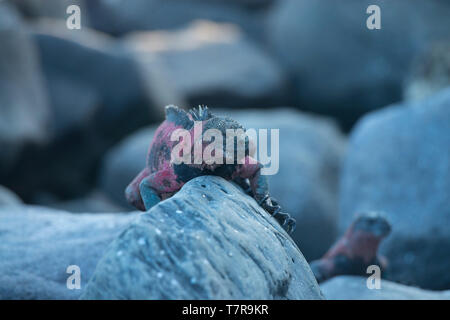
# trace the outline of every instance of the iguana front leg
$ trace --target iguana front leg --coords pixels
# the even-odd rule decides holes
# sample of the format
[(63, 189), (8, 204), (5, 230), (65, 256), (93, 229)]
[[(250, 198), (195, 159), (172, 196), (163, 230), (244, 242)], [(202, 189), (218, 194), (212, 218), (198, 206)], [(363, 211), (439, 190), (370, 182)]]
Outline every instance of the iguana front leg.
[(268, 184), (266, 176), (261, 175), (262, 164), (247, 156), (244, 161), (244, 164), (240, 164), (233, 178), (249, 179), (251, 189), (253, 196), (260, 206), (273, 216), (288, 233), (291, 233), (295, 228), (295, 219), (291, 218), (289, 214), (281, 212), (281, 208), (278, 204), (276, 200), (270, 197), (269, 192)]
[(164, 195), (171, 194), (179, 190), (183, 184), (177, 181), (176, 176), (173, 171), (174, 170), (170, 167), (154, 173), (143, 179), (142, 180), (139, 186), (140, 193), (144, 206), (147, 211), (152, 207), (160, 202), (162, 196), (164, 199)]
[(127, 187), (125, 190), (125, 196), (128, 202), (129, 203), (133, 206), (142, 211), (145, 211), (145, 207), (143, 202), (139, 188), (140, 185), (143, 179), (144, 179), (150, 175), (150, 172), (148, 168), (144, 168), (132, 181)]

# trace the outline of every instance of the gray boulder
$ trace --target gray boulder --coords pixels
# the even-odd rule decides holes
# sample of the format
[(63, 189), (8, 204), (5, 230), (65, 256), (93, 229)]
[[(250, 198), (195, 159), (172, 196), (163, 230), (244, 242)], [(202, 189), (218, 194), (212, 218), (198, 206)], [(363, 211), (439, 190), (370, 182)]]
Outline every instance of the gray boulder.
[(450, 291), (431, 291), (404, 285), (381, 279), (381, 289), (369, 289), (366, 282), (367, 278), (355, 276), (340, 276), (331, 279), (320, 285), (321, 289), (325, 297), (330, 300), (450, 300)]
[[(135, 218), (137, 214), (70, 214), (66, 212), (40, 207), (24, 206), (0, 207), (0, 280), (0, 299), (77, 299), (93, 272), (98, 261), (111, 241)], [(81, 275), (81, 290), (67, 288), (66, 283), (71, 273), (66, 272), (69, 265), (76, 265), (80, 267)]]
[[(330, 120), (287, 109), (279, 109), (275, 111), (251, 110), (245, 111), (222, 111), (216, 112), (233, 118), (239, 121), (247, 128), (280, 128), (280, 167), (278, 173), (269, 177), (269, 185), (271, 194), (279, 201), (285, 211), (293, 215), (297, 220), (297, 228), (292, 236), (308, 260), (319, 258), (323, 255), (336, 238), (337, 232), (338, 202), (337, 194), (340, 163), (344, 155), (346, 142), (336, 125)], [(99, 187), (122, 205), (127, 205), (124, 195), (125, 188), (145, 165), (146, 154), (153, 136), (154, 126), (141, 130), (127, 138), (108, 152), (103, 161), (100, 177)]]
[[(324, 5), (321, 1), (297, 0), (278, 1), (269, 20), (268, 37), (270, 45), (296, 81), (298, 105), (305, 109), (332, 115), (340, 120), (347, 128), (363, 113), (396, 101), (401, 100), (403, 81), (408, 71), (411, 60), (433, 41), (448, 38), (450, 34), (450, 21), (448, 17), (450, 5), (447, 1), (435, 0), (426, 1), (418, 0), (370, 0), (330, 1)], [(381, 30), (369, 30), (366, 26), (366, 21), (369, 16), (366, 11), (369, 5), (378, 5), (381, 10)]]
[(0, 185), (0, 206), (9, 205), (18, 205), (22, 204), (22, 201), (18, 196), (8, 189)]
[(202, 104), (223, 108), (254, 107), (264, 107), (282, 104), (286, 102), (286, 78), (277, 63), (266, 53), (241, 33), (235, 26), (201, 21), (190, 24), (187, 28), (177, 31), (158, 31), (134, 33), (126, 37), (126, 44), (134, 49), (141, 57), (149, 56), (154, 58), (158, 64), (163, 66), (169, 80), (175, 87), (180, 96), (187, 100), (188, 105), (194, 106)]
[(388, 278), (398, 282), (409, 283), (420, 287), (434, 289), (450, 289), (450, 276), (447, 271), (450, 266), (450, 231), (448, 227), (450, 218), (450, 89), (446, 89), (424, 100), (392, 106), (367, 116), (360, 122), (352, 133), (348, 155), (343, 168), (340, 199), (340, 228), (342, 233), (350, 223), (355, 213), (368, 210), (377, 210), (384, 211), (392, 225), (392, 234), (381, 244), (381, 253), (387, 256), (389, 263)]
[(42, 84), (42, 78), (38, 60), (37, 49), (27, 32), (17, 12), (5, 2), (0, 2), (0, 40), (1, 46), (0, 57), (0, 174), (8, 172), (21, 151), (27, 144), (43, 144), (49, 137), (50, 133), (47, 129), (50, 119), (50, 113), (44, 88)]
[(321, 294), (315, 278), (297, 246), (273, 218), (260, 208), (253, 199), (243, 193), (240, 189), (219, 177), (204, 176), (189, 181), (177, 194), (154, 207), (147, 213), (143, 214), (113, 242), (99, 263), (94, 274), (82, 295), (81, 299), (322, 299)]

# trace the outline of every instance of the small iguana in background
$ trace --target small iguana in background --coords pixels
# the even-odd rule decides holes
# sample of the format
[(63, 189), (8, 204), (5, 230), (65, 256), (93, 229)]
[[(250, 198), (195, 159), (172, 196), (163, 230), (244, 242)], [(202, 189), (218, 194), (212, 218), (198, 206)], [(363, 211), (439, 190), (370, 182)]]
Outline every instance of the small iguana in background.
[(391, 232), (391, 227), (388, 221), (378, 212), (369, 212), (358, 215), (345, 233), (328, 251), (321, 259), (313, 261), (309, 264), (316, 278), (319, 283), (338, 275), (367, 275), (367, 267), (371, 265), (378, 265), (382, 271), (387, 265), (387, 259), (378, 255), (378, 249), (380, 242)]
[[(281, 212), (281, 208), (275, 200), (270, 197), (267, 180), (265, 176), (261, 174), (261, 168), (264, 166), (252, 158), (255, 150), (251, 148), (252, 142), (246, 137), (239, 137), (236, 139), (244, 139), (245, 151), (245, 158), (241, 162), (235, 161), (231, 164), (226, 164), (226, 158), (225, 142), (223, 147), (223, 164), (208, 164), (203, 161), (201, 164), (175, 163), (171, 161), (172, 150), (179, 141), (171, 141), (172, 133), (178, 129), (187, 129), (194, 138), (194, 121), (202, 121), (202, 134), (209, 129), (217, 129), (222, 133), (223, 141), (226, 142), (226, 129), (244, 129), (241, 124), (230, 118), (216, 116), (211, 113), (207, 107), (194, 108), (187, 112), (180, 108), (171, 105), (166, 107), (166, 119), (156, 130), (147, 155), (146, 167), (138, 174), (125, 190), (125, 195), (128, 202), (142, 211), (148, 210), (162, 200), (167, 199), (180, 190), (185, 183), (196, 177), (206, 175), (215, 175), (234, 182), (255, 199), (259, 205), (275, 218), (289, 234), (295, 229), (295, 220), (286, 213)], [(238, 141), (235, 141), (234, 150), (236, 158)], [(194, 154), (194, 143), (191, 143), (191, 154)], [(203, 143), (202, 151), (209, 143)]]

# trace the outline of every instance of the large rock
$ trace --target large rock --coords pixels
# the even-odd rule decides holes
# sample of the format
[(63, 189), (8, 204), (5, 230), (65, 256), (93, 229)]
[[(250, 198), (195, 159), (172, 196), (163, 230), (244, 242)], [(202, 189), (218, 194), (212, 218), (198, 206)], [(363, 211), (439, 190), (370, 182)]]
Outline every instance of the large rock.
[(450, 291), (432, 291), (420, 289), (415, 287), (407, 286), (386, 280), (381, 279), (381, 289), (369, 289), (367, 286), (367, 278), (355, 276), (339, 276), (325, 282), (320, 287), (326, 299), (335, 300), (445, 300), (450, 300)]
[[(0, 299), (76, 299), (80, 294), (94, 270), (97, 263), (110, 243), (132, 220), (136, 218), (136, 214), (73, 214), (41, 207), (23, 206), (14, 207), (0, 207)], [(66, 284), (69, 275), (66, 271), (69, 265), (76, 265), (80, 267), (81, 275), (81, 290), (67, 288)]]
[[(300, 0), (279, 1), (270, 18), (268, 32), (270, 44), (296, 82), (298, 103), (302, 108), (332, 115), (340, 120), (347, 128), (363, 113), (396, 101), (401, 99), (403, 81), (412, 59), (433, 41), (450, 37), (450, 20), (448, 16), (450, 8), (448, 1), (436, 0), (425, 1), (419, 0), (368, 0), (330, 1), (325, 4), (319, 1)], [(369, 30), (366, 26), (366, 21), (369, 16), (365, 11), (371, 5), (378, 5), (381, 10), (381, 30)]]
[(437, 289), (450, 288), (450, 276), (446, 271), (450, 266), (450, 231), (448, 227), (450, 218), (450, 88), (421, 101), (392, 106), (367, 116), (359, 123), (352, 134), (348, 155), (342, 173), (340, 210), (341, 216), (340, 226), (342, 231), (349, 225), (355, 213), (367, 210), (380, 210), (385, 212), (392, 225), (392, 233), (381, 246), (381, 252), (389, 258), (388, 278), (396, 281), (410, 283), (424, 288)]
[[(345, 151), (345, 140), (334, 123), (329, 120), (286, 109), (279, 109), (275, 111), (223, 111), (217, 112), (231, 117), (239, 121), (247, 128), (271, 128), (280, 129), (280, 140), (279, 173), (269, 177), (269, 185), (271, 194), (279, 201), (285, 211), (293, 215), (297, 220), (297, 228), (292, 236), (308, 260), (316, 259), (322, 256), (336, 238), (337, 232), (338, 203), (337, 194), (340, 163)], [(106, 155), (102, 166), (99, 185), (104, 190), (113, 198), (119, 200), (120, 205), (126, 205), (124, 190), (129, 183), (145, 165), (146, 154), (153, 136), (154, 128), (150, 127), (139, 131), (123, 141)]]
[(178, 31), (158, 31), (134, 33), (126, 37), (126, 43), (134, 49), (141, 57), (150, 56), (167, 71), (167, 76), (180, 94), (192, 106), (203, 104), (226, 108), (275, 106), (286, 102), (286, 80), (282, 71), (272, 58), (242, 34), (235, 26), (224, 24), (217, 24), (204, 21), (192, 23), (188, 28)]
[(219, 177), (204, 176), (189, 181), (177, 194), (154, 207), (147, 213), (142, 215), (114, 241), (99, 263), (94, 274), (80, 298), (86, 299), (322, 299), (321, 294), (315, 278), (297, 246), (273, 218), (260, 208), (253, 199), (243, 193), (240, 189)]
[(50, 114), (46, 96), (42, 81), (41, 71), (39, 67), (36, 47), (27, 33), (17, 12), (5, 2), (0, 2), (0, 41), (1, 45), (0, 58), (0, 175), (8, 171), (24, 147), (29, 144), (34, 143), (38, 144), (43, 143), (48, 139), (50, 133), (47, 129), (49, 122)]

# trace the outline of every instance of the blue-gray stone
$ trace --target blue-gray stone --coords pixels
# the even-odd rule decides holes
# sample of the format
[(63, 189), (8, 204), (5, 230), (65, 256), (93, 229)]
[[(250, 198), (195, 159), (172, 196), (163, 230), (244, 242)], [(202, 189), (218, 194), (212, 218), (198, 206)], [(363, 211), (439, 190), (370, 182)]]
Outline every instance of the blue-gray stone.
[(155, 206), (148, 212), (143, 214), (113, 242), (99, 263), (94, 274), (82, 295), (81, 299), (321, 299), (322, 296), (317, 283), (307, 263), (295, 243), (272, 217), (257, 205), (253, 199), (243, 193), (241, 189), (219, 177), (203, 176), (194, 179), (185, 184), (180, 192)]

